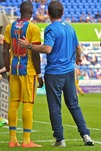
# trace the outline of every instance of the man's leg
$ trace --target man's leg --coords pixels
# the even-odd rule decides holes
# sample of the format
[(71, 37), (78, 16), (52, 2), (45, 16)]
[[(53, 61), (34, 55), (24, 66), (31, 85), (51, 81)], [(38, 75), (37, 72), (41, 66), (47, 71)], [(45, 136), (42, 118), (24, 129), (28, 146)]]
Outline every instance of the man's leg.
[(62, 75), (57, 75), (59, 76), (53, 75), (51, 75), (45, 74), (45, 79), (46, 93), (48, 105), (49, 109), (50, 119), (52, 127), (52, 129), (54, 132), (53, 136), (55, 137), (57, 142), (58, 142), (62, 140), (64, 140), (63, 133), (62, 119), (61, 114), (61, 100), (62, 90), (64, 83), (64, 79)]
[[(89, 136), (90, 134), (90, 132), (86, 125), (86, 123), (83, 116), (81, 109), (79, 106), (78, 101), (76, 90), (74, 75), (74, 71), (71, 72), (66, 75), (66, 80), (65, 85), (63, 89), (64, 97), (66, 105), (68, 108), (78, 128), (78, 132), (79, 131), (82, 138), (83, 138), (83, 140), (85, 135)], [(90, 142), (89, 142), (92, 146), (93, 144), (92, 140), (89, 139)]]
[(83, 135), (88, 134), (89, 136), (89, 131), (86, 126), (86, 124), (84, 118), (82, 114), (82, 112), (79, 106), (78, 101), (76, 90), (75, 81), (74, 75), (74, 71), (71, 72), (66, 75), (66, 80), (65, 85), (63, 89), (64, 96), (65, 102), (70, 112), (71, 113), (74, 120), (77, 126), (81, 136), (83, 137)]

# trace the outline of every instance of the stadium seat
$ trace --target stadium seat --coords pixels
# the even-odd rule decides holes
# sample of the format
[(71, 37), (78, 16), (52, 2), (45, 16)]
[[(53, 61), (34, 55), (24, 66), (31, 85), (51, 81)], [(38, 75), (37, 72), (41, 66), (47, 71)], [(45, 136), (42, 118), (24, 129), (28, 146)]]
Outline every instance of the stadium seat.
[(85, 4), (84, 7), (86, 10), (89, 9), (89, 5), (87, 4)]
[(77, 9), (78, 7), (79, 6), (75, 3), (73, 6), (73, 9)]
[(96, 6), (96, 9), (100, 9), (101, 11), (101, 3), (99, 6), (98, 2), (95, 6)]
[(6, 0), (6, 2), (10, 2), (10, 0)]
[(7, 4), (6, 2), (6, 6), (11, 7), (13, 6), (13, 3), (12, 2), (8, 2)]
[(79, 5), (78, 6), (80, 10), (84, 8), (85, 7), (81, 4)]
[(6, 3), (5, 2), (1, 2), (0, 5), (5, 7), (6, 5)]
[(19, 7), (19, 3), (16, 2), (11, 5), (14, 7)]

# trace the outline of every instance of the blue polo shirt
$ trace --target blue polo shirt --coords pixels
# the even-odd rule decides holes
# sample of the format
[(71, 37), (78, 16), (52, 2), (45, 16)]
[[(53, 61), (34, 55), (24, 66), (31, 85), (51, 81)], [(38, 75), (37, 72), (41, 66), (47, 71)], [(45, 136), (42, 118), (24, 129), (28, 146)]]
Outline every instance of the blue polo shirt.
[(52, 50), (50, 54), (47, 54), (47, 64), (45, 68), (45, 73), (52, 74), (64, 74), (69, 72), (73, 70), (74, 70), (75, 66), (76, 48), (77, 45), (79, 44), (78, 41), (74, 28), (70, 25), (64, 22), (58, 21), (54, 21), (54, 22), (47, 26), (45, 30), (44, 37), (44, 44), (52, 47)]

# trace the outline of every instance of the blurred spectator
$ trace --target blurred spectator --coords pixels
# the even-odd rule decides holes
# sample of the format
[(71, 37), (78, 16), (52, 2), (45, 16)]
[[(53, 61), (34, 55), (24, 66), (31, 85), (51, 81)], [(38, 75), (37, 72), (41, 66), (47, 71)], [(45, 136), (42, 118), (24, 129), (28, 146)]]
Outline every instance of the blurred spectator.
[(98, 62), (96, 54), (92, 54), (92, 57), (90, 61), (92, 65), (96, 65)]
[(85, 21), (85, 17), (84, 13), (82, 13), (78, 21), (79, 22), (84, 22)]
[(87, 73), (88, 73), (89, 79), (95, 79), (96, 77), (96, 72), (91, 68), (90, 68)]
[(77, 22), (75, 18), (73, 16), (71, 19), (71, 22)]
[(98, 11), (95, 15), (95, 17), (96, 19), (101, 18), (101, 13), (99, 12)]
[(37, 12), (36, 13), (36, 21), (39, 22), (48, 22), (49, 21), (49, 17), (48, 16), (47, 11), (41, 8), (38, 8)]
[(95, 22), (95, 19), (90, 15), (92, 14), (88, 13), (86, 18), (85, 21), (86, 22), (88, 23)]
[(79, 22), (84, 22), (83, 18), (81, 16), (78, 21)]
[(41, 0), (41, 2), (39, 4), (38, 10), (36, 12), (36, 21), (39, 22), (49, 22), (49, 18), (47, 9), (46, 0)]
[(98, 68), (96, 71), (96, 77), (97, 79), (101, 79), (101, 70)]
[(86, 23), (90, 23), (91, 21), (89, 16), (87, 16), (85, 21)]
[(87, 17), (89, 17), (90, 20), (92, 17), (90, 13), (89, 14), (88, 12)]
[(93, 23), (97, 22), (97, 21), (93, 16), (91, 19), (92, 24)]
[(90, 79), (87, 71), (85, 69), (82, 73), (83, 79), (87, 80)]
[(66, 17), (65, 20), (66, 23), (71, 23), (71, 22), (70, 18)]
[(101, 22), (101, 18), (99, 17), (98, 16), (97, 22)]
[(90, 63), (87, 59), (86, 55), (84, 55), (83, 54), (82, 59), (81, 65), (86, 66), (88, 66)]

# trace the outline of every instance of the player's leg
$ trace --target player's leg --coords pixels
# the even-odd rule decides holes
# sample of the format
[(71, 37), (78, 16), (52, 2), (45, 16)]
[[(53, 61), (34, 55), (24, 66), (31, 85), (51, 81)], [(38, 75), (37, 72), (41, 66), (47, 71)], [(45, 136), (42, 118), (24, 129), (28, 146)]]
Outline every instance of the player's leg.
[(80, 82), (77, 80), (75, 80), (75, 82), (76, 88), (79, 93), (83, 95), (84, 93), (80, 87), (78, 83)]
[(30, 136), (32, 128), (33, 120), (33, 110), (32, 112), (33, 108), (33, 103), (23, 103), (23, 110), (22, 114), (23, 126), (23, 132), (24, 130), (23, 135), (23, 143), (27, 144), (30, 143), (31, 139), (30, 141)]
[(17, 122), (18, 110), (19, 105), (19, 101), (13, 101), (15, 102), (11, 101), (9, 106), (8, 115), (9, 126), (10, 136), (10, 142), (17, 143), (18, 141), (16, 135)]
[(33, 122), (33, 104), (35, 99), (36, 93), (37, 81), (36, 76), (30, 75), (26, 76), (24, 76), (20, 79), (22, 82), (22, 90), (23, 94), (22, 92), (23, 108), (22, 116), (23, 124), (23, 140), (22, 147), (26, 148), (37, 147), (41, 147), (41, 145), (36, 144), (31, 141), (30, 138), (32, 128)]
[(19, 102), (20, 98), (20, 91), (21, 91), (20, 87), (20, 83), (19, 78), (18, 76), (10, 75), (10, 95), (9, 100), (10, 100), (8, 112), (8, 120), (10, 135), (10, 141), (9, 146), (12, 147), (19, 146), (21, 145), (17, 143), (18, 141), (16, 135), (17, 122), (18, 118), (18, 111), (20, 100)]

